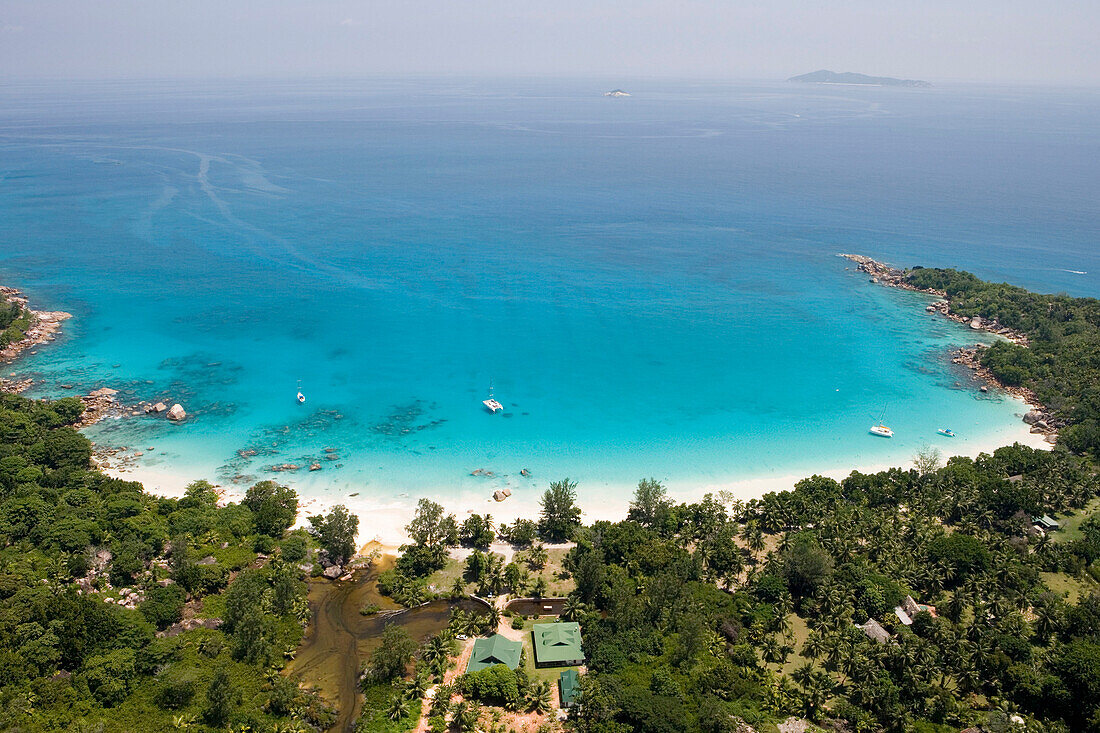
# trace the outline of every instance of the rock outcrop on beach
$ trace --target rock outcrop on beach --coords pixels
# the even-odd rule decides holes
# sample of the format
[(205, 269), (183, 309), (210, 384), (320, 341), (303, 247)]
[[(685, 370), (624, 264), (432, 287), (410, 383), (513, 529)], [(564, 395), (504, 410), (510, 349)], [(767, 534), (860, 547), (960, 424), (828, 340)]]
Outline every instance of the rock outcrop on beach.
[(77, 428), (87, 427), (107, 417), (119, 416), (128, 412), (127, 408), (118, 402), (117, 395), (119, 391), (106, 387), (95, 390), (80, 398), (85, 407), (84, 411), (76, 425)]
[(167, 415), (168, 419), (175, 422), (181, 422), (187, 418), (187, 414), (183, 407), (178, 403), (176, 403), (168, 410)]

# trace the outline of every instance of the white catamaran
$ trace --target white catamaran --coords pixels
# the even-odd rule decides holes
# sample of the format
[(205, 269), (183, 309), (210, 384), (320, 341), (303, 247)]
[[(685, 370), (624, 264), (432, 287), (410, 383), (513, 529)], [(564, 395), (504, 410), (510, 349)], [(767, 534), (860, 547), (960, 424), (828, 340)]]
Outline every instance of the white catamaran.
[(493, 386), (491, 382), (488, 399), (483, 400), (483, 404), (491, 413), (495, 413), (504, 409), (502, 404), (493, 397)]
[(872, 425), (869, 430), (871, 434), (882, 437), (891, 438), (893, 437), (893, 433), (892, 429), (883, 424), (883, 419), (885, 412), (885, 408), (884, 408), (876, 424)]

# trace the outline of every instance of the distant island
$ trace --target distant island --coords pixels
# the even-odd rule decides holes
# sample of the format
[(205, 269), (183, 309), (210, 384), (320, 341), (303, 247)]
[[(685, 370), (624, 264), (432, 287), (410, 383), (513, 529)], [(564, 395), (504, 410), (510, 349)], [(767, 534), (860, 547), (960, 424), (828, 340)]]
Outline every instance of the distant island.
[(627, 97), (632, 96), (623, 90), (619, 89), (615, 89), (605, 93), (604, 96), (607, 97)]
[(876, 86), (893, 86), (917, 88), (927, 88), (932, 86), (928, 81), (870, 76), (861, 73), (847, 72), (840, 73), (827, 70), (817, 71), (789, 78), (788, 82), (827, 84), (869, 85)]

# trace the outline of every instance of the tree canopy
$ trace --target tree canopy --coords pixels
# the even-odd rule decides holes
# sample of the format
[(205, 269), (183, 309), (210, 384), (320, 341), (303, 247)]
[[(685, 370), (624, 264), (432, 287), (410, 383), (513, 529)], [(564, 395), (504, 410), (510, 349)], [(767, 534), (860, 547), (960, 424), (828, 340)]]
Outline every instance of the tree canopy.
[(581, 510), (576, 504), (576, 483), (567, 478), (560, 481), (551, 482), (549, 487), (542, 496), (539, 529), (540, 536), (547, 541), (558, 542), (568, 541), (581, 523)]

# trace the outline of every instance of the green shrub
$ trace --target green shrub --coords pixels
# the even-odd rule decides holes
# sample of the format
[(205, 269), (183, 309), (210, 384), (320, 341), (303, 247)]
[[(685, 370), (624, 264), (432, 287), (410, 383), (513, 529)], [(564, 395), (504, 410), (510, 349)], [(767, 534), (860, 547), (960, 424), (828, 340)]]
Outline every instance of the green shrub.
[(516, 672), (503, 664), (498, 664), (479, 671), (467, 673), (460, 677), (458, 683), (460, 689), (465, 694), (484, 703), (509, 707), (513, 707), (519, 704), (521, 697)]
[(166, 587), (156, 586), (146, 591), (146, 600), (139, 604), (138, 609), (145, 618), (160, 629), (164, 629), (168, 626), (181, 620), (183, 608), (185, 603), (185, 595), (183, 591), (178, 585), (173, 584)]
[(163, 708), (172, 710), (181, 708), (189, 705), (199, 687), (195, 672), (165, 672), (158, 679), (158, 684), (154, 698), (157, 705)]

